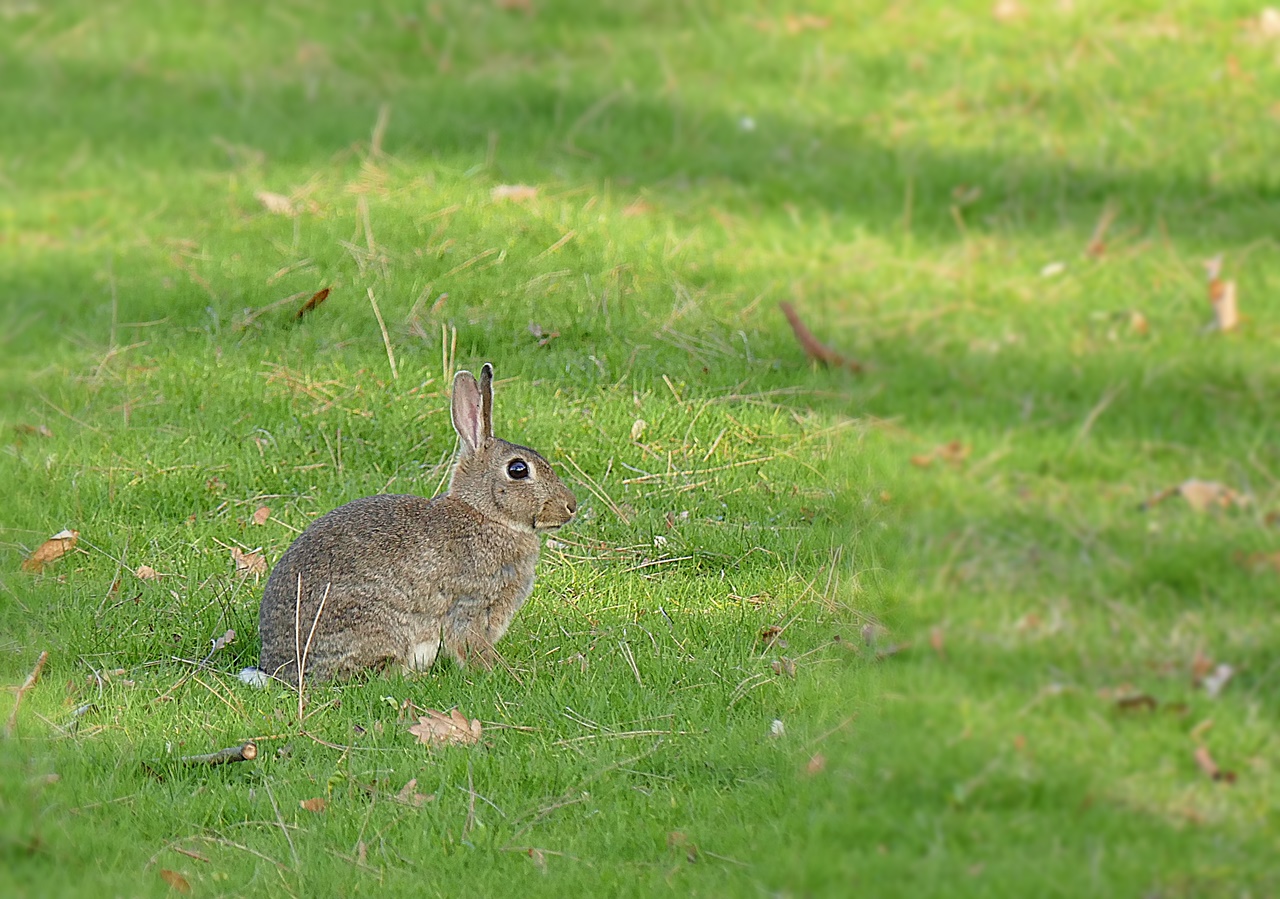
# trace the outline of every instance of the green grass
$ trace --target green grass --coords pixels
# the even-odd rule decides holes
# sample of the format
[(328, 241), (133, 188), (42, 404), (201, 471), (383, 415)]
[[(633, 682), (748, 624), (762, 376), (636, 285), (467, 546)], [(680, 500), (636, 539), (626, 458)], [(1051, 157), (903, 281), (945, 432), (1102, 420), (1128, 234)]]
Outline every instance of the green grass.
[[(1251, 554), (1280, 552), (1280, 243), (1280, 43), (1259, 33), (1252, 3), (1031, 4), (1007, 21), (984, 3), (536, 3), (531, 14), (489, 3), (0, 3), (0, 683), (20, 685), (43, 649), (50, 659), (0, 748), (0, 893), (164, 895), (175, 871), (196, 895), (1274, 895), (1280, 892), (1280, 572), (1241, 564)], [(545, 552), (535, 593), (501, 646), (511, 671), (438, 670), (415, 680), (378, 676), (309, 691), (301, 722), (296, 694), (244, 689), (233, 674), (256, 658), (257, 582), (234, 572), (230, 548), (258, 549), (273, 563), (310, 519), (358, 495), (438, 490), (454, 443), (446, 412), (448, 371), (488, 360), (497, 367), (497, 431), (544, 452), (580, 496), (582, 516)], [(487, 724), (479, 747), (428, 750), (406, 732), (410, 707), (461, 710)], [(1176, 498), (1141, 513), (1141, 501), (1190, 477), (1219, 480), (1249, 495), (1248, 506), (1199, 514)], [(864, 375), (812, 366), (776, 310), (789, 299), (821, 338), (871, 365)], [(1201, 261), (1218, 253), (1239, 288), (1242, 327), (1214, 335)], [(80, 530), (78, 549), (38, 575), (19, 568), (27, 554), (61, 528)], [(258, 761), (203, 770), (177, 760), (259, 737)], [(1197, 653), (1236, 672), (1216, 699), (1193, 680)], [(958, 463), (910, 461), (955, 439), (972, 451)], [(1195, 764), (1198, 744), (1238, 780), (1214, 783)], [(298, 215), (271, 214), (255, 195), (288, 195)], [(293, 309), (326, 285), (332, 296), (301, 322)], [(536, 186), (527, 201), (495, 200), (494, 187)], [(1122, 710), (1123, 693), (1149, 694), (1155, 710)], [(411, 777), (430, 802), (396, 802)], [(785, 627), (785, 649), (758, 640), (770, 625)], [(1099, 221), (1110, 218), (1101, 253), (1086, 252)], [(228, 627), (237, 639), (193, 670)], [(387, 325), (395, 377), (368, 292)]]

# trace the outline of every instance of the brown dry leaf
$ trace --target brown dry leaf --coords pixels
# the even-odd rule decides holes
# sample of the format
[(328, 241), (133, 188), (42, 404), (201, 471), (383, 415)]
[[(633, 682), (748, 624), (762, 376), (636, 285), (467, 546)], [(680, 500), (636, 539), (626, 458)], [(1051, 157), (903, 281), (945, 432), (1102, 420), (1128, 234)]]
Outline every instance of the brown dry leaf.
[(322, 797), (317, 797), (300, 801), (299, 806), (303, 809), (315, 813), (323, 813), (327, 808), (328, 803), (326, 799)]
[(1205, 676), (1213, 670), (1214, 664), (1212, 659), (1199, 650), (1197, 650), (1191, 665), (1192, 682), (1194, 686), (1199, 686)]
[(538, 195), (538, 188), (534, 186), (519, 184), (513, 185), (497, 185), (491, 189), (491, 199), (495, 201), (504, 201), (521, 202), (536, 199)]
[(255, 194), (256, 198), (269, 213), (287, 216), (295, 216), (297, 213), (293, 203), (287, 196), (267, 191), (260, 191)]
[(1116, 699), (1116, 705), (1119, 710), (1128, 712), (1139, 711), (1154, 711), (1158, 706), (1158, 701), (1148, 694), (1140, 693), (1136, 694), (1129, 694), (1121, 696)]
[(44, 424), (35, 425), (25, 424), (17, 424), (14, 429), (20, 433), (30, 434), (42, 437), (49, 438), (53, 436), (52, 431)]
[(971, 446), (958, 440), (954, 440), (936, 447), (927, 453), (912, 456), (910, 461), (914, 466), (925, 468), (930, 467), (934, 461), (942, 461), (958, 468), (968, 457), (972, 450)]
[(257, 525), (265, 525), (270, 516), (270, 508), (264, 505), (257, 508), (253, 514), (252, 519), (253, 523)]
[(784, 657), (771, 663), (771, 667), (775, 674), (784, 674), (793, 679), (796, 677), (796, 665), (793, 659), (787, 657)]
[(1131, 331), (1140, 336), (1146, 336), (1149, 332), (1148, 320), (1143, 313), (1137, 310), (1132, 310), (1129, 315), (1129, 326)]
[(135, 575), (142, 580), (151, 580), (159, 577), (159, 573), (152, 567), (145, 565), (141, 565), (135, 570)]
[(1280, 9), (1273, 7), (1266, 7), (1261, 12), (1258, 18), (1256, 28), (1259, 35), (1268, 39), (1280, 39)]
[(945, 657), (945, 633), (942, 627), (936, 626), (931, 629), (930, 636), (930, 645), (937, 655), (941, 657)]
[(531, 847), (528, 850), (528, 855), (538, 868), (545, 869), (546, 867), (546, 861), (544, 852), (542, 850)]
[(998, 21), (1003, 22), (1009, 22), (1022, 17), (1025, 11), (1021, 5), (1017, 0), (997, 0), (993, 7), (992, 12), (993, 17)]
[(788, 645), (787, 641), (781, 637), (783, 630), (779, 625), (768, 625), (760, 629), (759, 636), (760, 641), (764, 646), (776, 645), (781, 648), (786, 648)]
[(257, 577), (266, 573), (267, 565), (260, 548), (252, 551), (246, 552), (237, 547), (232, 547), (231, 552), (232, 559), (237, 573), (251, 574)]
[(1236, 285), (1233, 280), (1215, 280), (1210, 282), (1210, 300), (1214, 310), (1216, 330), (1224, 332), (1231, 331), (1239, 325), (1239, 317), (1237, 305)]
[(160, 869), (159, 874), (161, 878), (172, 888), (180, 893), (187, 894), (191, 893), (191, 886), (184, 876), (170, 869)]
[(1221, 781), (1231, 784), (1235, 783), (1237, 778), (1235, 772), (1222, 770), (1213, 758), (1207, 746), (1199, 745), (1194, 752), (1194, 758), (1197, 764), (1204, 773), (1215, 781)]
[(396, 801), (406, 805), (417, 807), (421, 807), (429, 802), (434, 801), (436, 795), (432, 794), (424, 794), (416, 792), (417, 782), (417, 778), (412, 778), (405, 785), (396, 796)]
[(294, 317), (300, 320), (307, 314), (314, 310), (327, 299), (330, 294), (331, 288), (326, 287), (313, 294), (309, 300), (300, 307)]
[(482, 733), (482, 725), (479, 719), (469, 719), (455, 708), (448, 714), (429, 709), (424, 716), (419, 717), (418, 723), (409, 727), (409, 732), (416, 736), (423, 745), (471, 745), (478, 742)]
[(1240, 553), (1235, 554), (1235, 561), (1255, 573), (1259, 573), (1269, 568), (1280, 574), (1280, 549), (1269, 553), (1263, 552), (1246, 554)]
[(39, 573), (46, 565), (55, 561), (73, 549), (78, 541), (79, 531), (67, 529), (59, 532), (39, 546), (21, 565), (22, 570)]
[(815, 753), (808, 762), (806, 766), (806, 773), (812, 776), (821, 773), (826, 768), (826, 757), (821, 753)]
[(1197, 479), (1187, 479), (1175, 489), (1182, 496), (1192, 508), (1199, 512), (1204, 511), (1213, 505), (1228, 508), (1233, 506), (1240, 507), (1247, 503), (1246, 497), (1232, 489), (1216, 481), (1204, 481)]

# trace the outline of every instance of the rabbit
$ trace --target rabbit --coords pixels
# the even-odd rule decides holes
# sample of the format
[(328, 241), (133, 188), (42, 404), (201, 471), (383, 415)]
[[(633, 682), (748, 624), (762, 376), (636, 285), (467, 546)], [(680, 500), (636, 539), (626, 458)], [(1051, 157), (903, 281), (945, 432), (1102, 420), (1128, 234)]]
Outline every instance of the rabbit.
[(258, 618), (262, 645), (259, 665), (240, 672), (243, 682), (263, 687), (273, 678), (301, 690), (304, 682), (320, 682), (390, 665), (408, 672), (425, 671), (434, 663), (441, 647), (461, 665), (473, 662), (488, 670), (499, 659), (494, 647), (532, 591), (541, 533), (556, 530), (573, 519), (578, 502), (543, 457), (531, 449), (492, 436), (492, 365), (485, 363), (478, 381), (469, 371), (459, 371), (453, 381), (451, 412), (460, 445), (447, 492), (430, 500), (414, 495), (378, 495), (351, 501), (316, 520), (292, 543), (272, 572), (265, 587)]

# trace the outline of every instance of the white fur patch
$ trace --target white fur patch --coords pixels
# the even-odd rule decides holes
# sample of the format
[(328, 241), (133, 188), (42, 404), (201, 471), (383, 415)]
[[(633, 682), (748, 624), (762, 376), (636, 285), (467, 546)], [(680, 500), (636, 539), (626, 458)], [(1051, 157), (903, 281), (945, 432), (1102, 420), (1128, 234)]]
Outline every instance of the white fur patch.
[(440, 647), (440, 640), (421, 642), (411, 647), (404, 667), (406, 671), (422, 672), (428, 670), (433, 664), (438, 654)]
[(249, 686), (257, 688), (262, 688), (267, 686), (271, 679), (265, 671), (255, 667), (249, 667), (242, 670), (238, 676), (241, 682)]

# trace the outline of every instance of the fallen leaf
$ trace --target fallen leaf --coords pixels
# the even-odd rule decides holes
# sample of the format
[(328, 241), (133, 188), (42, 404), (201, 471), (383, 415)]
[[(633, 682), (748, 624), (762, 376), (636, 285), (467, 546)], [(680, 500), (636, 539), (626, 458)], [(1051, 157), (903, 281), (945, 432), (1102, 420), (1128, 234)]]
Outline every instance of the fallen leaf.
[(796, 677), (796, 666), (794, 660), (787, 657), (784, 657), (771, 663), (771, 667), (775, 674), (784, 674), (793, 679)]
[(806, 773), (812, 776), (822, 772), (826, 766), (826, 757), (821, 753), (816, 753), (811, 757), (806, 766)]
[(300, 801), (299, 806), (303, 809), (315, 813), (323, 813), (327, 808), (327, 800), (321, 796), (309, 799)]
[(149, 566), (145, 565), (141, 565), (136, 569), (135, 573), (138, 578), (142, 580), (149, 580), (158, 578), (159, 574), (156, 570)]
[(1270, 39), (1280, 39), (1280, 9), (1273, 7), (1266, 7), (1261, 12), (1258, 18), (1256, 27), (1258, 32), (1262, 37)]
[(1198, 649), (1193, 658), (1191, 666), (1192, 682), (1194, 686), (1200, 686), (1204, 677), (1212, 671), (1214, 666), (1214, 661)]
[(1233, 280), (1212, 280), (1210, 284), (1210, 300), (1214, 310), (1216, 330), (1224, 332), (1233, 330), (1239, 323), (1239, 317), (1237, 305), (1236, 285)]
[(993, 7), (992, 12), (993, 17), (998, 21), (1003, 22), (1009, 22), (1018, 19), (1024, 15), (1024, 11), (1020, 3), (1015, 0), (997, 0)]
[(625, 217), (634, 217), (644, 215), (652, 211), (652, 205), (642, 198), (638, 198), (623, 209), (621, 214)]
[(538, 188), (534, 186), (516, 184), (514, 185), (497, 185), (491, 189), (491, 199), (495, 201), (506, 201), (519, 202), (536, 199), (538, 195)]
[(426, 715), (419, 717), (418, 723), (409, 727), (409, 732), (416, 736), (423, 745), (471, 745), (478, 742), (482, 733), (482, 725), (479, 719), (469, 719), (456, 708), (447, 714), (431, 709), (426, 710)]
[(1195, 511), (1204, 511), (1212, 505), (1217, 505), (1225, 508), (1244, 505), (1244, 499), (1241, 494), (1218, 482), (1189, 479), (1178, 486), (1177, 491)]
[(1195, 749), (1194, 758), (1197, 764), (1205, 774), (1215, 781), (1221, 781), (1231, 784), (1235, 783), (1237, 778), (1235, 772), (1222, 770), (1214, 760), (1207, 746), (1201, 745)]
[(930, 645), (937, 655), (941, 657), (945, 657), (945, 634), (943, 628), (936, 626), (931, 629), (930, 636)]
[(253, 514), (252, 519), (253, 523), (257, 525), (265, 525), (270, 516), (270, 508), (264, 505), (257, 508)]
[(972, 448), (968, 445), (958, 440), (954, 440), (938, 446), (926, 453), (912, 456), (910, 462), (915, 466), (925, 468), (929, 467), (936, 461), (946, 462), (954, 467), (959, 467), (970, 455)]
[(159, 874), (161, 878), (172, 888), (180, 893), (187, 894), (191, 892), (191, 886), (184, 876), (170, 869), (160, 869)]
[(31, 572), (40, 572), (48, 564), (57, 560), (75, 547), (79, 536), (79, 531), (67, 529), (59, 532), (39, 546), (21, 565), (22, 569)]
[(406, 805), (416, 807), (420, 807), (435, 799), (434, 794), (424, 794), (416, 792), (417, 782), (417, 778), (411, 778), (399, 792), (396, 796), (396, 801)]
[(293, 203), (287, 196), (267, 191), (260, 191), (255, 194), (256, 198), (269, 213), (287, 216), (293, 216), (297, 214)]
[(788, 644), (786, 640), (780, 637), (784, 630), (780, 626), (776, 625), (768, 625), (760, 629), (759, 636), (760, 641), (764, 646), (776, 645), (780, 648), (786, 648)]
[(232, 559), (237, 573), (252, 574), (256, 577), (265, 574), (267, 569), (265, 558), (262, 554), (260, 548), (246, 552), (237, 547), (232, 547), (231, 552)]
[(1133, 309), (1129, 314), (1129, 327), (1132, 332), (1141, 336), (1146, 336), (1149, 331), (1148, 321), (1143, 313)]
[(330, 294), (331, 288), (326, 287), (313, 294), (298, 310), (295, 315), (295, 318), (300, 320), (307, 314), (313, 311), (327, 299)]
[(1140, 693), (1120, 696), (1116, 700), (1117, 708), (1123, 711), (1154, 711), (1158, 706), (1157, 700), (1148, 694)]
[(49, 438), (53, 436), (52, 431), (44, 424), (35, 425), (25, 424), (16, 424), (15, 430), (20, 433), (31, 434), (42, 437)]
[(1261, 572), (1269, 568), (1280, 574), (1280, 549), (1269, 553), (1263, 552), (1246, 554), (1240, 553), (1235, 554), (1235, 561), (1241, 565), (1256, 573)]
[(1217, 699), (1227, 684), (1234, 675), (1235, 671), (1231, 665), (1222, 662), (1210, 673), (1202, 678), (1202, 684), (1206, 692), (1211, 699)]
[(781, 719), (773, 719), (770, 724), (769, 735), (774, 738), (785, 736), (785, 725)]
[(642, 419), (637, 419), (631, 427), (630, 433), (632, 441), (638, 441), (647, 427), (647, 422)]
[(542, 850), (531, 847), (528, 850), (528, 855), (538, 868), (546, 869), (546, 862), (545, 855)]

